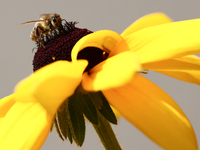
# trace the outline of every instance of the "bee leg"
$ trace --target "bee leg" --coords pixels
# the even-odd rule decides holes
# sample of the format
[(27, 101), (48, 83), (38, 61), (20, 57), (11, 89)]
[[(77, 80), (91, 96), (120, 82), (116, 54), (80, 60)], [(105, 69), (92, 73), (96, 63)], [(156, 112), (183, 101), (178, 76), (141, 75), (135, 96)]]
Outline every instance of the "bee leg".
[(64, 34), (67, 32), (65, 30), (62, 25), (59, 29), (59, 33)]
[(32, 50), (32, 54), (36, 48), (37, 51), (37, 47), (34, 47)]
[(43, 32), (44, 34), (44, 29), (39, 26), (37, 26), (35, 30), (35, 33), (38, 38), (37, 39), (39, 46), (39, 47), (43, 47), (44, 45), (44, 39)]
[(67, 33), (62, 24), (60, 24), (60, 26), (55, 30), (54, 30), (57, 35), (63, 35)]
[(48, 33), (46, 36), (46, 41), (47, 43), (50, 39), (51, 37)]
[(38, 38), (39, 45), (44, 48), (44, 36), (42, 32)]
[(57, 37), (57, 33), (55, 29), (54, 31), (51, 31), (51, 36), (52, 34), (51, 39), (53, 39)]
[(65, 29), (68, 31), (70, 31), (74, 29), (75, 28), (75, 24), (79, 23), (77, 22), (73, 22), (75, 23), (69, 22), (68, 22), (64, 19), (61, 20), (65, 22), (64, 25)]

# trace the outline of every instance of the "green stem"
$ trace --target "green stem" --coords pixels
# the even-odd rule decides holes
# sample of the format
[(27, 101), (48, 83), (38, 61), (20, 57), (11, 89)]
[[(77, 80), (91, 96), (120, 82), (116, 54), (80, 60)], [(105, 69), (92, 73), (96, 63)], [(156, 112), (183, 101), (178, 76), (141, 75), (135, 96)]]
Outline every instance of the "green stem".
[(100, 139), (106, 150), (122, 150), (117, 140), (115, 135), (109, 122), (98, 112), (98, 125), (93, 124), (93, 126), (95, 129)]

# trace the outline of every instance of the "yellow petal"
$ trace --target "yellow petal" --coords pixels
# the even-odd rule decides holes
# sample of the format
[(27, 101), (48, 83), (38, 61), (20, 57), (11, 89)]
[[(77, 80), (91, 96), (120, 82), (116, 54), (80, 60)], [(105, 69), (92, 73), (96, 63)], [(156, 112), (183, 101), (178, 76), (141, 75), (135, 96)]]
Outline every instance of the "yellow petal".
[(9, 110), (15, 103), (14, 98), (14, 94), (10, 95), (1, 99), (0, 102), (0, 125), (2, 121), (5, 116)]
[(37, 71), (32, 75), (18, 84), (16, 88), (16, 100), (19, 101), (36, 101), (43, 105), (49, 113), (53, 116), (62, 102), (68, 97), (71, 96), (76, 88), (80, 83), (82, 79), (82, 74), (84, 70), (87, 65), (87, 61), (85, 60), (81, 60), (74, 62), (62, 61), (58, 61), (47, 66)]
[(84, 89), (88, 91), (96, 91), (103, 90), (116, 87), (122, 86), (129, 82), (134, 76), (135, 72), (140, 69), (140, 66), (136, 57), (134, 53), (130, 52), (124, 52), (112, 57), (107, 59), (91, 69), (89, 72), (89, 76), (87, 72), (84, 73), (83, 78), (82, 84)]
[(109, 106), (113, 109), (112, 110), (114, 113), (117, 119), (120, 119), (121, 115), (112, 105)]
[(22, 103), (24, 102), (16, 102), (8, 112), (0, 125), (0, 149), (5, 150), (20, 150), (24, 149), (25, 150), (29, 150), (33, 149), (36, 150), (40, 148), (44, 142), (49, 132), (51, 125), (52, 121), (52, 117), (48, 115), (47, 111), (38, 103), (32, 102)]
[(153, 63), (151, 63), (143, 64), (142, 68), (149, 70), (153, 70), (160, 73), (182, 80), (188, 82), (198, 84), (200, 85), (200, 58), (197, 56), (191, 55), (187, 55), (189, 56), (181, 57), (179, 58), (166, 60)]
[(200, 32), (200, 19), (196, 19), (192, 20), (184, 21), (169, 23), (165, 24), (156, 26), (149, 27), (138, 31), (128, 36), (124, 39), (127, 43), (130, 49), (136, 53), (139, 57), (141, 63), (146, 63), (164, 60), (176, 57), (179, 57), (187, 55), (200, 53), (200, 42), (199, 38)]
[(171, 22), (171, 19), (163, 13), (151, 13), (153, 14), (149, 14), (142, 17), (137, 20), (133, 23), (126, 29), (125, 29), (121, 35), (123, 38), (141, 29), (143, 29), (147, 27), (154, 26), (162, 24)]
[(85, 36), (78, 41), (75, 45), (72, 50), (71, 57), (72, 57), (72, 61), (76, 61), (78, 53), (83, 49), (87, 47), (95, 47), (99, 48), (104, 51), (108, 53), (113, 49), (118, 42), (122, 40), (122, 37), (117, 33), (113, 31), (107, 30), (101, 30), (103, 31), (98, 31)]
[(154, 84), (147, 79), (143, 77), (138, 74), (133, 81), (126, 85), (122, 87), (116, 89), (112, 89), (104, 91), (102, 91), (105, 96), (110, 103), (119, 111), (119, 113), (134, 125), (150, 138), (152, 140), (165, 149), (172, 150), (198, 150), (195, 134), (191, 125), (189, 121), (181, 109), (170, 96), (169, 96), (162, 90)]

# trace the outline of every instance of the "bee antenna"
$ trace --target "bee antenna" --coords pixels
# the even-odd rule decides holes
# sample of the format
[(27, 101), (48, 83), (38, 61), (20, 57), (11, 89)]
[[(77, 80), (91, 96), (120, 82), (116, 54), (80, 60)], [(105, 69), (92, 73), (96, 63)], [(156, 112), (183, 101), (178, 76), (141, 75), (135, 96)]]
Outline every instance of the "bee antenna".
[(34, 21), (30, 21), (19, 24), (17, 26), (26, 24), (30, 24), (36, 22), (44, 22), (44, 20), (32, 20)]

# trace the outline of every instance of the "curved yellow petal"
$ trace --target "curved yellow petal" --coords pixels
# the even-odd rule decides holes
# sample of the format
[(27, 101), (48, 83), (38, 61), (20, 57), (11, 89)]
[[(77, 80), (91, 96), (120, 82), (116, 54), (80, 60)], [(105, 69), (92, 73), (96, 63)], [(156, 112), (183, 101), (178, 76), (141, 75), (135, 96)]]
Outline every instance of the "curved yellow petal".
[(83, 78), (82, 85), (85, 90), (90, 91), (98, 91), (116, 87), (122, 86), (130, 81), (133, 77), (136, 72), (136, 71), (140, 69), (140, 65), (134, 53), (130, 52), (124, 52), (112, 57), (107, 59), (91, 69), (89, 72), (89, 75), (86, 71), (83, 75)]
[(8, 112), (0, 125), (0, 149), (9, 150), (9, 149), (20, 150), (25, 149), (29, 150), (32, 149), (36, 150), (40, 148), (44, 142), (49, 132), (51, 126), (52, 120), (52, 118), (47, 112), (39, 103), (31, 102), (23, 103), (25, 102), (16, 102)]
[(126, 29), (123, 31), (121, 35), (123, 38), (141, 29), (143, 29), (147, 27), (154, 26), (166, 23), (172, 22), (172, 20), (167, 16), (163, 13), (151, 13), (153, 14), (149, 14), (142, 17), (137, 20), (133, 23)]
[(196, 139), (195, 134), (191, 125), (189, 121), (181, 109), (170, 96), (169, 96), (162, 90), (150, 81), (138, 74), (129, 84), (119, 88), (102, 91), (105, 96), (110, 103), (118, 110), (120, 114), (124, 117), (139, 129), (145, 134), (152, 140), (165, 149), (174, 150), (197, 150), (198, 148)]
[(122, 40), (122, 37), (117, 33), (113, 31), (107, 30), (101, 30), (103, 31), (98, 31), (85, 36), (78, 41), (75, 45), (72, 50), (71, 57), (72, 57), (72, 61), (76, 61), (77, 60), (77, 56), (79, 52), (83, 49), (87, 47), (95, 47), (99, 48), (104, 51), (108, 53), (113, 49), (118, 42)]
[(149, 27), (138, 31), (124, 38), (130, 49), (136, 53), (139, 57), (141, 63), (146, 63), (164, 60), (177, 57), (181, 57), (187, 55), (200, 53), (200, 39), (199, 41), (200, 30), (199, 25), (200, 27), (200, 19), (195, 19), (193, 20), (175, 22)]
[(2, 121), (9, 110), (15, 103), (16, 101), (14, 99), (14, 94), (12, 94), (10, 95), (5, 97), (0, 100), (0, 125)]
[(18, 84), (16, 88), (16, 100), (19, 101), (36, 101), (43, 105), (49, 113), (53, 116), (62, 102), (68, 97), (71, 96), (76, 88), (80, 83), (82, 79), (82, 74), (87, 65), (87, 61), (85, 60), (79, 60), (75, 62), (61, 61), (57, 61), (37, 71), (32, 75)]
[(160, 73), (182, 80), (188, 82), (198, 84), (200, 85), (200, 58), (197, 56), (192, 55), (188, 55), (188, 56), (172, 59), (161, 61), (153, 63), (149, 63), (143, 64), (142, 68), (149, 70), (153, 70)]

